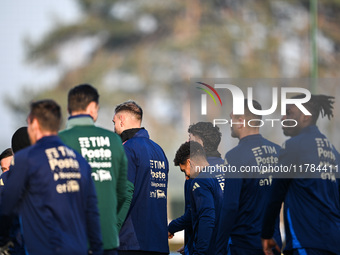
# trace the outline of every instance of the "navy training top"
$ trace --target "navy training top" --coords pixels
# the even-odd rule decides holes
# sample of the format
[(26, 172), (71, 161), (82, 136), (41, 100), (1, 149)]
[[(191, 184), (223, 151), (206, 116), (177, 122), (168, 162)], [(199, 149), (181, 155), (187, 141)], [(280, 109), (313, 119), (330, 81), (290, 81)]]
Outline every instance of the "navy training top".
[[(28, 254), (77, 254), (82, 255), (88, 253), (88, 242), (94, 254), (102, 254), (102, 245), (96, 194), (91, 175), (91, 168), (82, 156), (62, 143), (58, 136), (47, 136), (40, 139), (33, 145), (17, 152), (14, 157), (14, 163), (11, 167), (2, 193), (0, 215), (5, 218), (18, 211), (21, 221), (25, 244)], [(0, 219), (1, 225), (7, 223)], [(1, 226), (1, 232), (6, 230)]]
[(223, 190), (218, 179), (222, 177), (215, 177), (208, 173), (200, 173), (191, 183), (191, 195), (190, 199), (191, 209), (192, 223), (194, 235), (193, 250), (193, 254), (213, 254), (215, 247), (217, 225), (219, 220), (223, 196)]
[[(228, 243), (242, 248), (249, 249), (262, 250), (261, 239), (261, 230), (264, 211), (266, 207), (271, 189), (271, 185), (273, 179), (271, 175), (263, 175), (263, 178), (259, 178), (260, 174), (245, 173), (243, 178), (228, 178), (228, 173), (226, 173), (225, 178), (224, 198), (219, 225), (216, 249), (215, 254), (227, 254)], [(280, 146), (264, 138), (259, 134), (254, 135), (250, 135), (240, 139), (239, 144), (228, 152), (225, 157), (225, 163), (235, 167), (239, 172), (243, 167), (275, 164), (278, 160)], [(279, 228), (279, 217), (277, 217), (275, 227), (275, 239), (281, 247), (281, 238)]]
[[(339, 169), (335, 174), (334, 171), (339, 164), (339, 155), (334, 147), (314, 124), (302, 130), (300, 134), (286, 141), (285, 144), (280, 152), (279, 163), (285, 166), (296, 165), (298, 170), (301, 165), (304, 172), (305, 170), (315, 178), (278, 179), (273, 181), (273, 191), (265, 215), (265, 219), (263, 223), (262, 237), (268, 239), (272, 237), (273, 229), (273, 216), (278, 214), (280, 209), (281, 204), (284, 200), (285, 224), (286, 236), (287, 242), (285, 250), (290, 250), (298, 248), (313, 248), (332, 252), (336, 254), (340, 254), (340, 206), (339, 195), (340, 191), (338, 175)], [(310, 167), (314, 164), (315, 170), (306, 169), (307, 165)], [(330, 173), (330, 165), (333, 169), (333, 173)]]
[(164, 152), (161, 147), (150, 139), (148, 132), (144, 129), (140, 129), (133, 137), (129, 139), (123, 144), (128, 161), (128, 179), (134, 186), (133, 195), (128, 213), (119, 235), (120, 243), (119, 250), (135, 250), (166, 253), (169, 253), (168, 240), (167, 215), (167, 195), (168, 173), (169, 170), (168, 161)]
[[(192, 219), (191, 214), (190, 201), (191, 183), (192, 179), (189, 179), (185, 181), (184, 189), (185, 203), (185, 213), (181, 216), (178, 218), (171, 221), (168, 227), (168, 231), (173, 234), (179, 231), (184, 230), (185, 230), (185, 254), (192, 254), (193, 250), (193, 240)], [(223, 165), (224, 161), (221, 157), (207, 157), (207, 160), (210, 165)], [(223, 180), (217, 179), (221, 182), (223, 182)], [(219, 183), (223, 186), (224, 184)]]

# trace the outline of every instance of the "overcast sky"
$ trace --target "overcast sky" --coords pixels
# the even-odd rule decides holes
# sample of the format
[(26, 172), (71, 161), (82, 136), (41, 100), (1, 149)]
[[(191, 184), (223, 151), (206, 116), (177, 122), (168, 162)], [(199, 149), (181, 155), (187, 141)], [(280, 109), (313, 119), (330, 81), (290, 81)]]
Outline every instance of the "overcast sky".
[(16, 117), (10, 115), (9, 110), (4, 103), (4, 97), (9, 94), (14, 96), (18, 94), (18, 99), (23, 86), (31, 85), (33, 89), (39, 89), (42, 85), (55, 80), (56, 76), (50, 73), (41, 72), (38, 68), (25, 62), (24, 38), (28, 37), (36, 41), (44, 35), (53, 25), (56, 20), (68, 23), (75, 21), (80, 17), (75, 0), (60, 0), (56, 1), (36, 0), (29, 1), (15, 0), (6, 0), (1, 1), (0, 14), (0, 29), (1, 33), (0, 48), (0, 58), (1, 56), (0, 67), (1, 82), (0, 89), (0, 113), (1, 117), (0, 154), (5, 148), (10, 147), (11, 136), (18, 127), (13, 120)]

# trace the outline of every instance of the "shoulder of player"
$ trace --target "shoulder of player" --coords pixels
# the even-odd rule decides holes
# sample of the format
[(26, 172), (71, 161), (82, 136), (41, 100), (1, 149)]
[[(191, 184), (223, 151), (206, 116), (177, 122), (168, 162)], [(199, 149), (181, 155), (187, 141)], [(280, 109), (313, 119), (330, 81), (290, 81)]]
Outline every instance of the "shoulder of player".
[(288, 149), (293, 151), (296, 150), (300, 150), (298, 149), (302, 147), (305, 148), (307, 144), (307, 143), (314, 142), (314, 139), (310, 139), (310, 137), (304, 134), (302, 134), (294, 137), (292, 137), (284, 142), (281, 147), (284, 150)]
[(205, 189), (209, 188), (213, 186), (214, 179), (213, 178), (209, 178), (203, 177), (205, 178), (197, 178), (193, 179), (191, 185), (192, 191), (194, 191), (198, 188), (202, 188)]
[(263, 138), (264, 144), (265, 145), (272, 146), (276, 148), (276, 149), (280, 149), (282, 147), (280, 145), (273, 142), (265, 138)]
[(18, 151), (14, 154), (12, 163), (16, 164), (16, 161), (20, 160), (24, 160), (24, 161), (29, 159), (36, 155), (36, 146), (34, 145), (27, 147)]
[(237, 145), (237, 146), (230, 150), (225, 154), (225, 161), (226, 159), (228, 163), (234, 162), (235, 163), (239, 162), (246, 157), (245, 154), (250, 153), (251, 153), (251, 148), (247, 146), (239, 145)]
[(226, 156), (231, 157), (238, 156), (241, 151), (244, 151), (244, 147), (241, 145), (237, 145), (237, 146), (231, 149), (227, 152), (225, 156), (228, 157)]
[(122, 143), (121, 139), (118, 134), (117, 134), (112, 131), (101, 127), (93, 126), (76, 126), (72, 128), (64, 130), (59, 132), (59, 137), (63, 139), (66, 138), (70, 137), (74, 138), (83, 137), (98, 137), (102, 136), (109, 137), (110, 140), (120, 144)]
[(160, 145), (148, 138), (144, 137), (133, 137), (124, 142), (123, 144), (125, 148), (131, 148), (134, 150), (140, 150), (140, 148), (151, 148), (151, 147), (157, 150), (163, 150)]

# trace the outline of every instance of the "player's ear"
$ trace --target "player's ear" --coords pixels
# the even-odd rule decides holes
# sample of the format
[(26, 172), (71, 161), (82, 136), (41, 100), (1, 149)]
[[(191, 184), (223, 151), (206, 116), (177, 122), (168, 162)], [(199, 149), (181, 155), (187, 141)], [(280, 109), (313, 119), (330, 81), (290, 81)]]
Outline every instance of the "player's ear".
[(189, 157), (186, 161), (186, 166), (189, 166), (190, 168), (191, 162), (190, 158)]
[(237, 124), (236, 124), (238, 129), (239, 129), (245, 126), (244, 125), (243, 123), (245, 123), (245, 117), (246, 116), (242, 115), (238, 117), (237, 120)]
[(92, 117), (94, 121), (96, 121), (98, 117), (99, 105), (97, 102), (93, 101), (91, 102), (90, 102), (86, 108), (86, 114), (88, 114)]
[(35, 118), (34, 117), (31, 123), (33, 129), (36, 130), (40, 130), (40, 125), (37, 119)]
[(91, 115), (92, 114), (96, 112), (98, 112), (99, 107), (97, 103), (93, 101), (89, 103), (86, 109), (86, 112)]
[(310, 115), (303, 115), (303, 122), (308, 123), (310, 123), (312, 120), (312, 116)]
[(118, 118), (120, 121), (120, 125), (122, 128), (125, 124), (126, 118), (125, 114), (120, 114), (119, 113)]

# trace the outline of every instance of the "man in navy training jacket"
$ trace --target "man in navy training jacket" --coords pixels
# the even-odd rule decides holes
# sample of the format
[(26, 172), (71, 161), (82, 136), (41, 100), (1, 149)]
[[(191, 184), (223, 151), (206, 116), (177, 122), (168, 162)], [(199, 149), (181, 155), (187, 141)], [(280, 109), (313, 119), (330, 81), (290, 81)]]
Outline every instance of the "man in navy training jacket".
[[(311, 115), (306, 115), (295, 105), (287, 105), (286, 114), (283, 118), (286, 122), (286, 126), (293, 126), (283, 128), (284, 135), (292, 137), (283, 145), (279, 158), (279, 164), (286, 166), (294, 166), (299, 170), (296, 177), (288, 179), (274, 179), (273, 184), (273, 190), (266, 210), (263, 224), (262, 237), (263, 249), (266, 255), (272, 254), (270, 249), (276, 246), (275, 238), (272, 238), (275, 218), (279, 213), (282, 202), (284, 202), (284, 215), (286, 235), (286, 243), (284, 254), (295, 255), (340, 255), (340, 206), (339, 195), (340, 191), (339, 180), (339, 154), (331, 143), (319, 130), (316, 123), (320, 113), (330, 119), (333, 115), (333, 97), (322, 95), (312, 95), (310, 100), (303, 105)], [(304, 95), (298, 95), (293, 98), (304, 98)], [(290, 124), (288, 119), (292, 120)]]
[[(13, 215), (11, 220), (12, 222), (9, 233), (9, 237), (4, 238), (6, 239), (9, 238), (9, 245), (7, 246), (9, 254), (14, 255), (24, 255), (25, 251), (23, 239), (22, 234), (20, 230), (20, 224), (18, 215)], [(27, 127), (25, 126), (16, 130), (12, 136), (11, 143), (12, 150), (14, 154), (23, 149), (31, 145), (30, 139), (27, 131)], [(7, 177), (9, 170), (0, 176), (0, 195), (6, 183)], [(0, 203), (1, 205), (1, 200)]]
[[(189, 136), (189, 141), (195, 141), (199, 143), (204, 149), (206, 153), (207, 159), (209, 165), (217, 165), (222, 166), (224, 162), (218, 150), (218, 147), (221, 141), (222, 134), (217, 126), (214, 127), (211, 122), (199, 122), (189, 126), (188, 130)], [(193, 237), (191, 220), (190, 203), (190, 191), (191, 179), (187, 177), (185, 183), (184, 187), (185, 201), (185, 213), (180, 217), (170, 222), (168, 227), (169, 233), (169, 239), (173, 238), (174, 234), (179, 231), (185, 230), (185, 235), (184, 246), (177, 251), (183, 254), (192, 254), (193, 246), (192, 248), (193, 241)], [(224, 178), (218, 178), (222, 182), (219, 184), (224, 185)]]
[(198, 142), (190, 141), (181, 145), (176, 154), (174, 161), (175, 165), (180, 167), (181, 171), (185, 173), (186, 178), (192, 179), (190, 190), (190, 207), (193, 233), (193, 251), (189, 254), (206, 254), (208, 255), (213, 254), (215, 247), (215, 241), (217, 225), (219, 218), (223, 195), (223, 191), (218, 177), (206, 170), (209, 167), (203, 147)]
[[(233, 176), (226, 172), (225, 179), (224, 197), (217, 237), (217, 242), (215, 254), (223, 255), (227, 254), (234, 255), (263, 255), (261, 243), (261, 229), (263, 217), (263, 211), (267, 203), (271, 187), (272, 179), (272, 175), (264, 175), (259, 173), (251, 174), (237, 175)], [(262, 137), (259, 131), (260, 121), (261, 117), (250, 112), (247, 98), (244, 101), (244, 115), (235, 115), (231, 112), (231, 136), (239, 139), (239, 144), (234, 148), (227, 152), (225, 158), (225, 163), (235, 168), (239, 173), (245, 168), (250, 168), (275, 165), (278, 161), (279, 146)], [(277, 216), (276, 231), (276, 240), (281, 241), (279, 229), (279, 219)], [(256, 110), (261, 110), (261, 106), (257, 101), (253, 100), (251, 102)], [(249, 120), (258, 119), (249, 125)]]
[(145, 254), (154, 255), (169, 254), (168, 240), (167, 219), (167, 195), (168, 173), (169, 169), (167, 157), (161, 147), (150, 139), (147, 131), (141, 127), (143, 112), (141, 107), (133, 101), (128, 101), (119, 105), (115, 108), (115, 112), (113, 120), (115, 132), (121, 137), (128, 161), (128, 174), (127, 191), (130, 198), (126, 200), (126, 206), (130, 206), (125, 221), (122, 226), (119, 237), (120, 243), (118, 254), (123, 255)]
[(31, 104), (27, 120), (28, 124), (28, 132), (32, 146), (26, 148), (17, 152), (14, 157), (14, 162), (9, 172), (6, 184), (3, 190), (0, 212), (2, 218), (0, 222), (1, 236), (8, 231), (9, 222), (5, 220), (18, 210), (21, 221), (27, 254), (34, 255), (42, 254), (46, 255), (55, 254), (83, 255), (88, 253), (89, 248), (93, 254), (102, 254), (102, 246), (96, 195), (93, 182), (91, 178), (91, 168), (82, 156), (63, 144), (57, 135), (61, 120), (61, 111), (59, 105), (51, 100), (41, 100)]

